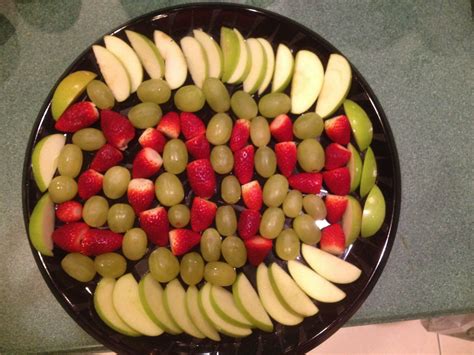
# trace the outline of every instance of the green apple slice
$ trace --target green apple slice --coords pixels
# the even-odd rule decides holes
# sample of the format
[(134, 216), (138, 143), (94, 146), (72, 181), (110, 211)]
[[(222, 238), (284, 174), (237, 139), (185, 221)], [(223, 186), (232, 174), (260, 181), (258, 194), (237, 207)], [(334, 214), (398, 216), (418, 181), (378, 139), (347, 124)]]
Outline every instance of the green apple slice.
[(324, 75), (324, 82), (316, 106), (315, 112), (320, 115), (323, 119), (335, 112), (339, 107), (346, 97), (351, 87), (352, 75), (351, 67), (346, 58), (338, 54), (331, 54), (329, 58), (325, 74)]
[(126, 42), (119, 38), (114, 36), (108, 35), (104, 37), (105, 47), (113, 54), (119, 59), (125, 68), (129, 76), (130, 80), (130, 92), (134, 93), (143, 80), (143, 68), (139, 59), (135, 52)]
[(315, 315), (319, 311), (315, 304), (314, 304), (289, 275), (277, 264), (273, 263), (269, 269), (269, 275), (272, 286), (280, 301), (287, 307), (298, 314), (305, 317)]
[(371, 122), (366, 112), (358, 104), (348, 99), (343, 102), (343, 104), (346, 115), (348, 117), (355, 140), (361, 152), (365, 150), (371, 144), (373, 137), (373, 127)]
[(234, 71), (231, 75), (227, 82), (231, 84), (236, 84), (240, 83), (245, 80), (250, 70), (252, 64), (251, 62), (251, 58), (248, 47), (245, 40), (241, 34), (238, 30), (234, 28), (233, 30), (237, 36), (239, 43), (240, 50), (238, 59), (237, 64)]
[(273, 332), (273, 324), (261, 302), (257, 293), (245, 275), (242, 272), (237, 278), (232, 288), (234, 300), (237, 306), (247, 319), (255, 326), (266, 332)]
[(180, 328), (184, 330), (188, 334), (196, 338), (200, 338), (201, 339), (205, 338), (204, 334), (195, 326), (190, 317), (187, 310), (186, 303), (186, 293), (184, 289), (178, 279), (174, 279), (168, 283), (165, 289), (164, 294), (164, 304), (166, 309)]
[(319, 275), (308, 267), (295, 260), (290, 260), (288, 263), (288, 268), (291, 275), (296, 283), (307, 295), (316, 300), (325, 303), (335, 303), (340, 301), (346, 297), (346, 294), (340, 289)]
[(272, 318), (281, 324), (291, 326), (296, 325), (302, 322), (304, 318), (298, 314), (294, 312), (280, 301), (271, 284), (268, 269), (265, 264), (261, 263), (258, 267), (256, 276), (258, 293), (262, 304), (265, 309)]
[(97, 285), (93, 297), (94, 307), (97, 313), (104, 323), (111, 328), (120, 333), (129, 336), (138, 336), (142, 335), (128, 326), (118, 315), (113, 305), (113, 292), (116, 282), (114, 278), (102, 278)]
[(381, 227), (384, 221), (386, 212), (386, 205), (384, 197), (380, 189), (377, 185), (374, 185), (369, 193), (365, 202), (362, 215), (361, 230), (361, 237), (370, 237), (374, 235)]
[(42, 254), (48, 256), (53, 256), (53, 244), (52, 235), (54, 230), (55, 218), (55, 212), (54, 205), (48, 193), (45, 193), (36, 204), (30, 217), (29, 226), (29, 234), (30, 240), (36, 250)]
[(280, 92), (284, 91), (289, 84), (291, 80), (293, 72), (294, 64), (294, 59), (290, 49), (284, 44), (279, 44), (276, 55), (275, 62), (275, 67), (273, 77), (272, 88), (271, 92)]
[(113, 306), (120, 318), (132, 329), (144, 335), (151, 336), (157, 336), (162, 334), (163, 330), (154, 323), (148, 316), (140, 301), (138, 284), (132, 274), (128, 273), (120, 277), (116, 282), (113, 292)]
[(191, 36), (187, 36), (182, 38), (180, 42), (187, 64), (190, 73), (194, 83), (200, 88), (202, 88), (203, 82), (208, 76), (208, 63), (206, 54), (202, 46), (198, 40)]
[(66, 76), (58, 85), (53, 95), (51, 102), (51, 112), (54, 120), (58, 120), (62, 114), (85, 90), (87, 86), (97, 75), (92, 72), (83, 70), (74, 72)]
[(251, 67), (249, 72), (243, 83), (243, 90), (251, 94), (255, 93), (258, 89), (262, 82), (264, 78), (266, 73), (267, 61), (265, 52), (262, 45), (257, 39), (253, 38), (247, 39), (247, 44), (251, 60)]
[(360, 184), (360, 194), (361, 198), (365, 197), (369, 192), (375, 184), (375, 182), (377, 175), (377, 165), (376, 161), (375, 156), (371, 147), (368, 147), (365, 153), (364, 158), (362, 169)]
[(158, 79), (163, 77), (165, 71), (165, 67), (164, 60), (153, 42), (145, 36), (134, 31), (126, 30), (126, 34), (141, 63), (148, 74), (152, 79)]
[(206, 54), (208, 65), (208, 76), (215, 78), (221, 78), (223, 70), (223, 56), (221, 48), (218, 44), (211, 36), (199, 29), (193, 30), (194, 36), (202, 46)]
[(354, 192), (356, 190), (360, 183), (362, 171), (362, 161), (359, 153), (355, 147), (349, 142), (348, 147), (347, 147), (351, 153), (351, 156), (348, 162), (347, 167), (350, 173), (350, 192)]
[(139, 281), (139, 292), (140, 300), (148, 316), (161, 328), (166, 332), (170, 334), (178, 334), (182, 333), (182, 329), (177, 325), (171, 316), (167, 311), (164, 305), (164, 300), (163, 289), (160, 283), (155, 280), (149, 272), (148, 274)]
[(350, 245), (357, 239), (360, 234), (362, 215), (362, 210), (359, 202), (355, 198), (351, 196), (347, 196), (348, 200), (347, 206), (342, 218), (342, 225), (346, 241), (346, 246)]
[(235, 337), (244, 337), (250, 335), (252, 332), (250, 328), (246, 327), (240, 327), (228, 322), (221, 317), (215, 310), (211, 303), (211, 295), (210, 295), (212, 286), (210, 283), (206, 283), (199, 293), (199, 306), (202, 312), (206, 317), (207, 320), (215, 327), (217, 331), (228, 336)]
[(190, 316), (192, 321), (197, 328), (207, 337), (215, 341), (220, 341), (221, 339), (219, 334), (213, 326), (206, 318), (199, 306), (199, 293), (198, 289), (194, 286), (189, 286), (186, 292), (186, 304), (187, 310)]
[(222, 82), (228, 82), (228, 81), (235, 70), (239, 61), (240, 53), (240, 47), (239, 38), (236, 33), (236, 32), (231, 29), (226, 27), (222, 27), (220, 37), (220, 43), (223, 55), (223, 67)]
[(294, 114), (300, 114), (307, 111), (315, 102), (320, 92), (323, 85), (324, 75), (324, 68), (318, 56), (312, 52), (307, 50), (301, 50), (296, 53), (291, 90), (291, 112)]
[(260, 95), (266, 90), (270, 83), (273, 75), (275, 64), (275, 58), (273, 49), (270, 43), (266, 39), (262, 38), (257, 38), (264, 50), (267, 64), (263, 80), (258, 89), (258, 94)]
[(302, 244), (302, 254), (305, 260), (314, 271), (329, 281), (341, 284), (347, 284), (355, 281), (361, 276), (361, 270), (350, 263), (338, 257), (313, 246)]
[(252, 323), (247, 319), (237, 306), (232, 293), (222, 287), (213, 285), (211, 289), (210, 298), (211, 296), (211, 304), (218, 315), (228, 322), (241, 327), (252, 327)]
[(188, 69), (184, 55), (178, 44), (169, 36), (163, 32), (155, 29), (154, 34), (154, 40), (157, 47), (165, 62), (165, 79), (168, 83), (171, 89), (176, 89), (182, 86), (186, 80)]
[(112, 92), (117, 102), (124, 102), (129, 96), (131, 91), (131, 87), (129, 75), (127, 71), (119, 59), (107, 49), (98, 45), (93, 45), (92, 48), (100, 70), (105, 82)]
[(34, 148), (32, 156), (32, 165), (33, 175), (36, 183), (41, 192), (46, 191), (56, 171), (58, 162), (57, 161), (60, 153), (66, 142), (66, 137), (62, 134), (52, 134), (41, 139)]

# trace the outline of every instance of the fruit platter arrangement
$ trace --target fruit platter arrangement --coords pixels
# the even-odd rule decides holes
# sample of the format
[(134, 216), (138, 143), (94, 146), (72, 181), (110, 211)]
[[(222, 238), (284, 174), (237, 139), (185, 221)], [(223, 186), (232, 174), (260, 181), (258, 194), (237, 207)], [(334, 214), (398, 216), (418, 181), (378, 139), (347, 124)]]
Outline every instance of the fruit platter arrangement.
[(33, 132), (25, 164), (25, 215), (30, 241), (45, 279), (68, 312), (92, 335), (117, 352), (215, 351), (239, 353), (276, 353), (309, 350), (329, 336), (351, 316), (366, 297), (380, 273), (394, 237), (399, 205), (399, 175), (393, 138), (377, 101), (346, 58), (314, 33), (285, 18), (260, 10), (231, 5), (196, 5), (167, 9), (138, 19), (97, 41), (69, 68), (52, 91)]

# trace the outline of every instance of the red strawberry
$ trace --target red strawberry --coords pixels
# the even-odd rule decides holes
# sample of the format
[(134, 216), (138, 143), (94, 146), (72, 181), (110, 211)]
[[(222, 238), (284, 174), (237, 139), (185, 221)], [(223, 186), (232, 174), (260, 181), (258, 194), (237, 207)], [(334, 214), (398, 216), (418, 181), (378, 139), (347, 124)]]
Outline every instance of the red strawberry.
[(238, 233), (241, 238), (245, 240), (249, 239), (257, 234), (259, 229), (261, 217), (259, 211), (249, 209), (245, 209), (239, 214), (238, 227)]
[(166, 208), (159, 206), (145, 211), (144, 211), (139, 214), (139, 220), (140, 226), (145, 232), (150, 242), (157, 245), (162, 246), (166, 246), (169, 241), (169, 223)]
[(273, 245), (272, 240), (264, 238), (260, 236), (255, 236), (251, 238), (244, 241), (245, 246), (247, 250), (247, 257), (250, 264), (257, 266), (262, 263), (265, 258), (271, 250)]
[(191, 139), (187, 140), (185, 144), (190, 155), (195, 159), (209, 159), (210, 155), (210, 145), (204, 133)]
[(155, 192), (154, 183), (150, 180), (142, 178), (137, 178), (130, 181), (128, 185), (127, 195), (129, 204), (131, 205), (137, 215), (141, 212), (147, 210), (151, 205), (155, 197)]
[(71, 223), (61, 226), (54, 231), (52, 235), (52, 239), (57, 246), (63, 250), (69, 252), (81, 252), (81, 243), (89, 228), (88, 224), (81, 222), (74, 222), (76, 223)]
[(323, 175), (325, 184), (331, 193), (343, 196), (349, 194), (350, 190), (350, 173), (348, 167), (338, 168), (333, 170), (324, 172)]
[(235, 123), (232, 132), (229, 144), (231, 150), (234, 152), (242, 148), (247, 145), (250, 134), (250, 121), (246, 119), (238, 119)]
[(113, 166), (117, 165), (121, 162), (123, 158), (123, 154), (121, 151), (109, 144), (106, 144), (100, 148), (95, 155), (90, 165), (90, 168), (102, 173), (106, 171)]
[(135, 129), (128, 119), (124, 116), (119, 113), (115, 112), (111, 110), (101, 110), (101, 128), (106, 139), (108, 143), (117, 148), (121, 150), (125, 150), (128, 144), (135, 136)]
[(141, 135), (138, 140), (140, 145), (144, 148), (147, 147), (156, 150), (160, 155), (163, 151), (166, 143), (166, 139), (164, 135), (160, 132), (154, 128), (147, 128)]
[(216, 188), (216, 177), (214, 171), (210, 162), (208, 159), (199, 159), (192, 162), (187, 165), (187, 174), (189, 182), (193, 191), (195, 195), (204, 198), (209, 198), (213, 196), (215, 192)]
[(146, 147), (139, 151), (135, 157), (133, 161), (132, 174), (133, 178), (146, 178), (150, 177), (155, 174), (159, 171), (161, 167), (163, 162), (162, 158), (158, 152), (151, 148)]
[(326, 170), (330, 170), (341, 167), (345, 166), (351, 157), (351, 153), (348, 149), (341, 145), (337, 143), (331, 143), (326, 147), (325, 152), (325, 166)]
[(165, 135), (170, 138), (178, 138), (178, 137), (180, 133), (180, 119), (178, 113), (174, 112), (169, 112), (163, 116), (157, 126), (156, 129)]
[(217, 209), (217, 205), (212, 202), (199, 197), (195, 197), (192, 204), (191, 211), (191, 227), (193, 231), (199, 232), (203, 231), (209, 227), (213, 223), (216, 213)]
[(199, 117), (192, 113), (188, 112), (180, 112), (180, 123), (181, 131), (184, 136), (187, 140), (206, 133), (206, 127), (203, 122)]
[(71, 200), (58, 205), (56, 211), (56, 217), (61, 221), (65, 223), (75, 222), (79, 221), (82, 217), (82, 206), (79, 202)]
[(200, 234), (191, 230), (185, 229), (175, 229), (170, 232), (170, 241), (171, 249), (172, 253), (176, 256), (182, 255), (189, 251), (195, 246), (199, 244), (201, 238)]
[(288, 179), (289, 184), (292, 188), (297, 190), (303, 193), (314, 194), (318, 194), (320, 191), (322, 183), (322, 175), (319, 173), (301, 173), (290, 176)]
[(255, 180), (243, 185), (242, 186), (242, 195), (244, 203), (248, 209), (259, 210), (261, 209), (263, 202), (262, 189), (258, 181)]
[(72, 105), (60, 116), (58, 120), (55, 124), (55, 127), (58, 131), (70, 133), (73, 133), (83, 128), (90, 126), (98, 120), (99, 116), (98, 111), (95, 105), (91, 102), (83, 101), (84, 102), (79, 102)]
[(333, 141), (342, 145), (346, 145), (350, 142), (351, 130), (350, 123), (345, 115), (342, 115), (326, 120), (324, 124), (326, 135)]
[(234, 174), (238, 179), (241, 184), (245, 184), (251, 181), (253, 176), (254, 158), (254, 149), (253, 145), (248, 145), (243, 148), (239, 150), (234, 152)]
[(339, 224), (333, 224), (321, 230), (321, 235), (320, 246), (321, 250), (323, 250), (332, 254), (340, 255), (344, 252), (345, 248), (345, 237), (343, 229)]
[(270, 125), (270, 130), (272, 135), (277, 142), (285, 142), (293, 140), (293, 125), (291, 120), (287, 114), (281, 114), (274, 118)]
[(325, 204), (327, 212), (326, 220), (331, 223), (336, 223), (340, 221), (346, 209), (348, 202), (347, 196), (341, 196), (328, 194), (325, 199)]
[(295, 142), (284, 142), (275, 144), (275, 151), (277, 162), (278, 167), (280, 171), (284, 176), (289, 177), (293, 172), (296, 166), (297, 160), (297, 148)]
[(85, 234), (81, 244), (81, 253), (87, 255), (92, 255), (94, 256), (106, 253), (115, 251), (122, 246), (123, 235), (113, 232), (109, 230), (101, 229), (94, 229), (90, 228)]
[(81, 199), (86, 200), (93, 196), (97, 194), (101, 191), (103, 182), (103, 175), (93, 169), (88, 169), (81, 174), (78, 179), (78, 194)]

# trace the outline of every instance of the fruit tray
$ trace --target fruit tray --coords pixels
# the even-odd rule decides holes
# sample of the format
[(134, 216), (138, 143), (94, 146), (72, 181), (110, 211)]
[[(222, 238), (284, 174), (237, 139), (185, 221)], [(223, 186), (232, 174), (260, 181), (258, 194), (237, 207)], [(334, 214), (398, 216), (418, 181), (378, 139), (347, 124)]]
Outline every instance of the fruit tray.
[[(395, 143), (386, 117), (375, 95), (357, 70), (328, 42), (312, 31), (290, 19), (258, 8), (231, 4), (195, 4), (166, 8), (137, 18), (109, 33), (84, 51), (59, 78), (40, 111), (32, 132), (26, 153), (23, 177), (23, 202), (24, 218), (35, 260), (46, 282), (61, 305), (84, 330), (111, 350), (121, 353), (200, 353), (267, 354), (307, 352), (328, 338), (348, 320), (364, 302), (382, 273), (395, 237), (400, 209), (400, 171)], [(83, 150), (80, 177), (91, 166), (98, 167), (95, 143), (83, 135), (67, 133), (66, 139), (57, 133), (78, 131), (68, 126), (78, 113), (67, 111), (72, 102), (92, 101), (94, 87), (84, 87), (94, 78), (105, 82), (115, 100), (111, 111), (100, 109), (101, 121), (83, 125), (103, 130), (108, 143), (121, 151), (121, 170), (130, 170), (133, 178), (161, 179), (164, 170), (149, 172), (149, 163), (165, 162), (164, 169), (181, 181), (183, 192), (181, 199), (167, 203), (172, 196), (157, 190), (153, 205), (136, 211), (141, 200), (133, 201), (132, 182), (127, 192), (116, 193), (113, 189), (89, 193), (79, 186), (79, 204), (84, 203), (82, 228), (87, 231), (79, 249), (66, 243), (58, 231), (77, 210), (63, 205), (64, 184), (41, 180), (51, 163), (37, 147), (75, 143)], [(144, 129), (157, 124), (144, 124), (138, 108), (144, 96), (137, 87), (152, 74), (165, 77), (171, 89), (171, 98), (159, 103), (161, 121), (156, 130), (173, 138), (173, 126), (164, 122), (200, 119), (208, 129), (205, 138), (215, 145), (228, 144), (229, 137), (223, 140), (218, 128), (226, 119), (214, 120), (216, 112), (227, 112), (236, 128), (245, 117), (248, 93), (253, 97), (263, 118), (254, 118), (246, 147), (233, 147), (237, 142), (230, 136), (230, 147), (234, 155), (230, 171), (226, 166), (224, 147), (211, 153), (212, 169), (216, 172), (214, 192), (206, 192), (207, 178), (197, 184), (191, 165), (198, 171), (203, 169), (187, 137), (200, 123), (181, 127), (189, 154), (189, 164), (182, 170), (172, 156), (179, 149), (144, 154)], [(98, 240), (111, 237), (110, 251), (121, 254), (122, 235), (131, 227), (110, 236), (102, 223), (94, 224), (98, 217), (92, 212), (85, 217), (85, 201), (94, 194), (105, 195), (110, 205), (131, 203), (137, 215), (131, 226), (145, 229), (149, 241), (143, 256), (133, 260), (126, 251), (125, 269), (116, 277), (100, 277), (97, 257), (94, 265), (99, 273), (79, 283), (65, 262), (74, 250), (89, 256), (102, 254)], [(182, 268), (189, 251), (200, 251), (209, 263), (198, 242), (186, 245), (209, 227), (215, 227), (229, 242), (233, 238), (246, 247), (244, 262), (236, 261), (237, 253), (223, 251), (221, 259), (234, 267), (232, 282), (212, 279), (206, 269), (195, 282), (190, 281), (196, 271), (162, 281), (151, 264), (162, 257), (156, 252), (159, 245), (180, 259)], [(206, 51), (197, 52), (199, 32), (209, 35), (222, 46), (224, 64), (219, 75), (229, 94), (231, 107), (220, 109), (221, 99), (212, 103), (203, 87), (207, 104), (195, 104), (193, 95), (181, 89), (185, 85), (206, 86), (206, 79), (216, 62)], [(316, 221), (318, 239), (308, 239), (308, 234), (290, 211), (288, 180), (301, 214), (303, 197), (312, 193), (324, 199), (328, 216)], [(178, 331), (168, 328), (148, 314), (153, 300), (142, 300), (139, 308), (146, 311), (138, 325), (135, 313), (127, 310), (139, 295), (116, 297), (135, 289), (140, 278), (141, 293), (146, 287), (164, 290), (166, 312)], [(145, 64), (139, 46), (154, 41), (166, 62), (164, 43), (171, 38), (181, 45), (187, 65), (184, 77), (169, 63)], [(170, 207), (180, 203), (191, 209), (191, 224), (183, 227), (173, 222), (169, 235), (155, 234), (146, 221), (159, 217), (155, 207), (159, 204), (166, 206), (170, 222)], [(278, 210), (283, 201), (284, 228), (294, 228), (302, 246), (295, 255), (287, 256), (278, 245), (282, 227), (273, 236), (269, 208)], [(242, 216), (244, 211), (262, 211), (261, 187), (265, 206), (259, 230), (247, 235), (239, 224), (239, 238), (235, 237), (237, 226), (227, 234), (229, 214)], [(65, 103), (53, 95), (77, 72), (82, 72), (83, 89), (73, 101)], [(333, 80), (336, 67), (351, 81), (333, 111), (323, 105), (337, 88), (323, 82)], [(132, 121), (135, 133), (127, 145), (106, 133), (114, 130), (114, 114)], [(235, 175), (242, 186), (242, 198), (232, 203), (222, 193), (222, 182), (227, 175)], [(145, 69), (138, 83), (131, 61), (123, 65), (123, 42), (132, 44)], [(287, 145), (287, 125), (292, 126), (298, 148), (298, 164), (285, 171), (286, 158), (292, 154)], [(301, 114), (316, 111), (321, 127), (316, 139), (309, 136), (310, 125), (294, 124)], [(260, 151), (260, 168), (256, 165), (249, 177), (241, 175), (249, 156), (245, 149)], [(268, 298), (263, 297), (261, 274), (268, 275), (266, 279), (279, 311), (270, 309)], [(242, 67), (242, 46), (237, 59), (231, 56), (243, 42), (254, 66)], [(350, 143), (342, 142), (337, 129), (342, 120), (350, 132)], [(95, 105), (85, 104), (80, 110), (82, 116), (95, 116)], [(56, 242), (54, 249), (35, 238), (46, 233)], [(115, 297), (106, 310), (102, 296), (111, 288)], [(263, 68), (269, 65), (269, 50), (275, 62), (267, 81)], [(274, 149), (278, 165), (265, 178)], [(112, 312), (124, 328), (117, 329), (105, 313)], [(186, 309), (167, 300), (186, 296)], [(217, 217), (205, 222), (207, 211), (217, 208)], [(119, 63), (110, 52), (122, 60), (123, 71), (109, 69)], [(344, 171), (347, 188), (341, 188), (339, 169)], [(307, 93), (319, 85), (319, 100)], [(281, 96), (270, 96), (278, 104), (270, 105), (269, 92), (282, 92)], [(124, 222), (108, 217), (108, 228)], [(327, 271), (329, 265), (341, 266), (342, 272)], [(210, 59), (201, 61), (190, 58), (197, 53)], [(298, 290), (295, 295), (283, 290), (285, 285)], [(324, 293), (308, 284), (319, 281)], [(336, 238), (341, 236), (346, 239), (342, 249)], [(56, 221), (48, 230), (45, 219)], [(116, 83), (128, 79), (128, 88)], [(354, 208), (360, 214), (357, 221), (352, 215)], [(56, 134), (55, 142), (42, 140)], [(316, 122), (313, 113), (305, 121)], [(172, 213), (178, 220), (183, 210)], [(190, 300), (195, 301), (195, 310), (190, 310)], [(311, 208), (304, 205), (304, 211), (311, 215)], [(86, 177), (93, 182), (97, 172)], [(104, 128), (108, 119), (113, 124)], [(284, 197), (279, 191), (284, 185)]]

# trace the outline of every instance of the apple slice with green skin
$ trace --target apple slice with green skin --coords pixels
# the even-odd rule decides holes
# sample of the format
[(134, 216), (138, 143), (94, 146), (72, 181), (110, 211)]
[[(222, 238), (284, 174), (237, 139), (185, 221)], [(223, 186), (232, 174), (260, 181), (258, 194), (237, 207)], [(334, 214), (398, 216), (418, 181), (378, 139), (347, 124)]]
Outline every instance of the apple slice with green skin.
[(158, 79), (163, 77), (165, 71), (165, 67), (164, 60), (153, 42), (145, 36), (134, 31), (126, 30), (126, 34), (131, 44), (142, 64), (145, 70), (152, 79)]
[(277, 264), (273, 263), (269, 269), (269, 275), (271, 284), (280, 301), (287, 307), (298, 314), (305, 317), (315, 315), (319, 311), (315, 304), (314, 304), (289, 275)]
[(308, 267), (295, 260), (290, 260), (288, 263), (288, 268), (291, 275), (300, 288), (310, 297), (318, 301), (326, 303), (335, 303), (340, 301), (346, 297), (346, 294), (340, 289)]
[(244, 38), (238, 30), (234, 28), (233, 30), (237, 36), (239, 43), (240, 50), (238, 59), (237, 64), (234, 71), (229, 78), (227, 82), (231, 84), (237, 84), (243, 82), (246, 78), (250, 70), (252, 64), (251, 62), (251, 58), (248, 47)]
[(54, 205), (48, 193), (45, 193), (40, 199), (35, 206), (30, 217), (29, 226), (29, 234), (30, 240), (36, 250), (46, 256), (53, 256), (53, 244), (52, 235), (54, 230), (55, 220), (55, 212)]
[(190, 316), (192, 321), (197, 328), (207, 337), (215, 341), (220, 341), (221, 339), (219, 334), (212, 324), (207, 320), (205, 316), (202, 312), (199, 306), (199, 293), (198, 289), (194, 286), (189, 286), (186, 292), (186, 304), (187, 310)]
[(164, 300), (163, 289), (160, 283), (155, 280), (149, 272), (148, 274), (139, 281), (139, 292), (140, 300), (148, 316), (161, 328), (166, 332), (174, 335), (182, 333), (182, 329), (177, 325), (171, 316), (167, 311), (164, 305)]
[(221, 27), (220, 42), (221, 47), (223, 55), (223, 67), (222, 82), (228, 82), (228, 81), (235, 70), (239, 61), (240, 53), (240, 46), (239, 39), (235, 31), (229, 28), (225, 27)]
[(314, 271), (329, 281), (341, 284), (347, 284), (355, 281), (361, 276), (361, 270), (350, 263), (338, 257), (313, 246), (302, 244), (302, 254), (305, 260)]
[(118, 315), (113, 305), (113, 292), (116, 282), (114, 278), (102, 278), (97, 285), (93, 295), (94, 308), (99, 316), (106, 325), (118, 332), (125, 335), (135, 337), (142, 335), (128, 326)]
[(113, 54), (118, 58), (125, 68), (129, 76), (130, 80), (130, 92), (134, 93), (143, 80), (143, 68), (139, 59), (137, 55), (133, 49), (123, 40), (117, 37), (108, 35), (104, 37), (105, 47)]
[(269, 332), (273, 332), (273, 324), (261, 302), (261, 301), (257, 293), (245, 275), (242, 272), (237, 278), (232, 288), (234, 300), (237, 306), (247, 319), (255, 326), (264, 331)]
[(346, 97), (351, 87), (352, 75), (351, 67), (346, 58), (339, 54), (331, 54), (329, 58), (324, 77), (324, 81), (316, 106), (315, 112), (320, 115), (323, 119), (329, 116), (338, 109)]
[(371, 147), (368, 147), (365, 153), (364, 158), (362, 169), (360, 184), (360, 194), (361, 198), (365, 197), (369, 192), (375, 184), (375, 182), (377, 175), (377, 165), (376, 161), (375, 156)]
[(74, 72), (66, 76), (58, 85), (53, 95), (51, 102), (51, 112), (54, 120), (58, 120), (62, 114), (85, 90), (87, 86), (97, 75), (92, 72), (83, 70)]
[(350, 173), (350, 192), (354, 192), (356, 190), (360, 183), (362, 171), (362, 161), (359, 153), (357, 149), (349, 142), (348, 147), (347, 147), (351, 153), (351, 156), (348, 162), (347, 167)]
[(211, 289), (210, 295), (211, 299), (211, 304), (218, 315), (222, 318), (228, 322), (241, 327), (246, 327), (251, 328), (252, 324), (244, 315), (237, 306), (232, 293), (222, 287), (213, 285)]
[(62, 134), (53, 134), (43, 138), (35, 145), (32, 156), (32, 168), (35, 181), (41, 192), (46, 191), (56, 171), (58, 162), (57, 161), (61, 151), (65, 144), (67, 138)]
[(281, 324), (291, 326), (296, 325), (302, 322), (304, 318), (298, 314), (294, 312), (280, 301), (271, 284), (268, 269), (265, 264), (261, 263), (258, 267), (256, 276), (258, 293), (263, 306), (270, 316), (272, 318)]
[(206, 337), (193, 323), (187, 310), (186, 303), (186, 292), (177, 278), (168, 283), (164, 291), (164, 304), (166, 309), (178, 326), (188, 334), (196, 338), (202, 339)]
[(114, 54), (104, 47), (97, 45), (93, 45), (92, 48), (100, 70), (105, 82), (112, 92), (117, 102), (124, 102), (129, 96), (131, 91), (131, 87), (129, 75), (127, 71), (119, 59)]
[(243, 83), (243, 90), (251, 94), (256, 92), (260, 86), (264, 78), (266, 73), (267, 63), (266, 54), (261, 43), (257, 39), (253, 38), (247, 39), (247, 44), (251, 60), (251, 67), (249, 72), (246, 78)]
[(360, 234), (361, 226), (362, 214), (362, 210), (359, 202), (352, 196), (348, 195), (348, 203), (345, 211), (342, 218), (342, 225), (346, 241), (346, 246), (350, 245), (357, 239)]
[(351, 100), (346, 99), (343, 104), (345, 113), (350, 123), (353, 134), (356, 142), (361, 152), (368, 148), (372, 141), (373, 137), (373, 127), (371, 122), (366, 112), (357, 104)]
[(258, 94), (260, 95), (266, 90), (270, 83), (272, 79), (273, 74), (275, 65), (275, 58), (273, 49), (270, 43), (266, 39), (262, 38), (257, 38), (263, 48), (265, 53), (267, 66), (266, 67), (264, 78), (258, 89)]
[(323, 85), (324, 75), (324, 68), (318, 56), (311, 51), (301, 50), (296, 53), (291, 91), (291, 112), (294, 114), (300, 114), (307, 111), (314, 103), (317, 99)]
[(186, 61), (183, 52), (177, 43), (169, 36), (163, 32), (155, 29), (154, 34), (154, 40), (157, 47), (165, 62), (165, 79), (168, 83), (171, 89), (176, 89), (182, 86), (186, 80), (188, 71)]
[(221, 78), (223, 70), (223, 56), (222, 51), (220, 47), (216, 41), (208, 34), (199, 29), (193, 30), (194, 36), (202, 46), (206, 54), (208, 65), (208, 76), (215, 78)]
[(208, 67), (209, 67), (206, 54), (202, 46), (198, 40), (191, 36), (187, 36), (182, 38), (180, 42), (187, 64), (190, 73), (194, 83), (200, 88), (202, 88), (203, 82), (208, 76)]
[(294, 64), (294, 58), (290, 50), (287, 46), (283, 44), (279, 44), (276, 55), (275, 62), (275, 67), (273, 75), (272, 92), (280, 92), (284, 91), (289, 84), (291, 80), (293, 72)]
[(132, 329), (144, 335), (151, 336), (157, 336), (162, 334), (163, 330), (154, 323), (147, 314), (140, 301), (138, 284), (132, 274), (128, 273), (120, 277), (116, 282), (113, 292), (113, 306), (120, 318)]
[(361, 237), (370, 237), (374, 235), (381, 227), (384, 221), (386, 212), (386, 205), (384, 196), (380, 189), (377, 185), (374, 185), (369, 193), (365, 202), (362, 215), (361, 230)]

